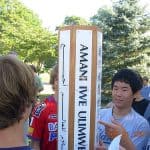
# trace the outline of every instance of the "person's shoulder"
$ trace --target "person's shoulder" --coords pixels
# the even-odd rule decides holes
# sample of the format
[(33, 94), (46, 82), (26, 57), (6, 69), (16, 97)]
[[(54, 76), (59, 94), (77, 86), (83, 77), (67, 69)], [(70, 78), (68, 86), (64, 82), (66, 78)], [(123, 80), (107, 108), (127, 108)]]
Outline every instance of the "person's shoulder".
[(100, 111), (100, 115), (104, 114), (108, 115), (107, 114), (112, 112), (112, 108), (101, 108)]
[(137, 104), (143, 106), (143, 105), (148, 106), (150, 102), (148, 99), (144, 98), (140, 101), (136, 101), (134, 100), (132, 104), (135, 105), (133, 104)]
[(101, 108), (100, 110), (103, 112), (107, 111), (111, 111), (113, 109), (111, 108)]
[(46, 103), (56, 103), (56, 101), (53, 95), (49, 95), (51, 96), (48, 96), (45, 100)]
[(22, 146), (18, 147), (14, 147), (4, 148), (0, 148), (0, 150), (30, 150), (32, 149), (28, 146)]
[(137, 119), (141, 119), (142, 118), (143, 120), (144, 117), (138, 113), (133, 109), (131, 109), (131, 113), (130, 114), (133, 118), (137, 120)]
[(99, 119), (107, 122), (110, 122), (110, 120), (112, 117), (112, 108), (103, 108), (99, 110)]
[(149, 106), (150, 104), (150, 100), (149, 100), (145, 98), (144, 99), (144, 104), (145, 102), (146, 106)]
[(142, 116), (138, 113), (132, 109), (133, 119), (134, 117), (135, 122), (136, 122), (141, 125), (143, 124), (147, 126), (149, 126), (148, 121)]
[(45, 110), (48, 110), (53, 107), (57, 105), (57, 103), (53, 95), (51, 95), (47, 97), (44, 101), (45, 105), (46, 105)]
[(148, 85), (149, 86), (144, 86), (142, 89), (144, 92), (145, 90), (148, 91), (150, 90), (150, 86)]
[(45, 101), (45, 100), (39, 104), (35, 106), (33, 111), (32, 114), (34, 117), (38, 117), (46, 110), (47, 106), (46, 102)]

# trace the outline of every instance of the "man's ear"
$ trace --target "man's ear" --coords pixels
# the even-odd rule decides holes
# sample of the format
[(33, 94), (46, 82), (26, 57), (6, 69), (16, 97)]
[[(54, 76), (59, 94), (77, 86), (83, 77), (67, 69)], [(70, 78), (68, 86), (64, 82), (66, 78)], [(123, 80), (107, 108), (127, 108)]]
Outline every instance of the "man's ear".
[(138, 97), (139, 97), (140, 91), (139, 89), (137, 92), (133, 94), (134, 98), (134, 99)]

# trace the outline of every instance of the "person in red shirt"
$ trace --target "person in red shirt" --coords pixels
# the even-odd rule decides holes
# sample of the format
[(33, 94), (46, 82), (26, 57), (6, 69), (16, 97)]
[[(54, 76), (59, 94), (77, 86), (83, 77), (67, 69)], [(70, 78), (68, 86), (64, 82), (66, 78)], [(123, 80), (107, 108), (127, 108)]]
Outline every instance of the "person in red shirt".
[(58, 125), (57, 118), (57, 100), (58, 90), (57, 92), (58, 84), (58, 65), (55, 65), (51, 73), (50, 84), (52, 84), (52, 87), (54, 91), (54, 94), (48, 97), (40, 104), (36, 106), (35, 107), (33, 110), (29, 127), (28, 136), (31, 140), (31, 147), (36, 150), (57, 150), (57, 127), (58, 129), (57, 123)]

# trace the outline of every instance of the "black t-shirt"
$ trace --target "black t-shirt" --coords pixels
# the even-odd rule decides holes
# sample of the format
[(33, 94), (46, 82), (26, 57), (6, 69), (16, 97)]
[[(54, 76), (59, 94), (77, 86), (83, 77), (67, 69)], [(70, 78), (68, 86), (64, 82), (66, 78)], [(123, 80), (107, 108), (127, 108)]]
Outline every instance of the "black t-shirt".
[(140, 115), (144, 116), (144, 114), (148, 105), (150, 101), (146, 99), (143, 98), (141, 101), (137, 101), (133, 100), (132, 106), (134, 110), (140, 114)]

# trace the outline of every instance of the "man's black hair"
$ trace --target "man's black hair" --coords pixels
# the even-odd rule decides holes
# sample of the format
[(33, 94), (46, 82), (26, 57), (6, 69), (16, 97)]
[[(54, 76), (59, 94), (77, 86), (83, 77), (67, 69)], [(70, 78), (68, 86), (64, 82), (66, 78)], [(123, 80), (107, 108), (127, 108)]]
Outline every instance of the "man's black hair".
[(143, 84), (142, 83), (142, 79), (139, 73), (133, 70), (125, 68), (126, 69), (122, 69), (120, 70), (113, 76), (111, 86), (113, 88), (115, 82), (118, 81), (124, 82), (130, 85), (131, 88), (134, 95), (138, 90), (139, 90), (141, 89)]

